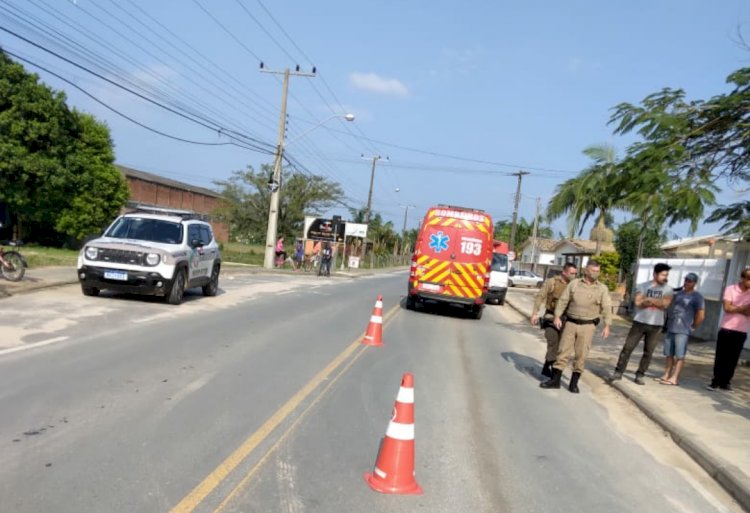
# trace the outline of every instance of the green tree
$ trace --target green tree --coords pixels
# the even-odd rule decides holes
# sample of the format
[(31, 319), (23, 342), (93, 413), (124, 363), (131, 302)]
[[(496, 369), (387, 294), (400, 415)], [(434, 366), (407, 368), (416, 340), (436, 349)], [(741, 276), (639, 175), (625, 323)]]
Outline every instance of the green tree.
[(633, 266), (633, 264), (637, 262), (639, 241), (642, 239), (642, 257), (648, 258), (661, 256), (662, 252), (660, 247), (666, 237), (660, 226), (656, 226), (650, 224), (644, 228), (640, 219), (633, 219), (619, 225), (616, 231), (614, 243), (616, 249), (620, 256), (620, 268), (629, 275)]
[(592, 231), (592, 236), (596, 237), (596, 255), (600, 255), (602, 242), (612, 241), (611, 231), (604, 222), (613, 209), (619, 206), (622, 196), (622, 179), (613, 146), (604, 145), (587, 147), (583, 153), (593, 160), (592, 164), (575, 177), (567, 180), (556, 188), (555, 194), (549, 202), (546, 213), (547, 218), (551, 221), (567, 214), (571, 231), (581, 233), (585, 224), (590, 217), (597, 216), (596, 226)]
[[(517, 222), (516, 231), (516, 235), (514, 247), (518, 247), (533, 236), (533, 221), (529, 222), (525, 218), (521, 217)], [(493, 234), (494, 238), (501, 241), (510, 242), (510, 237), (512, 230), (512, 222), (507, 220), (500, 220), (495, 223)], [(543, 226), (539, 225), (537, 229), (537, 238), (553, 238), (553, 229), (548, 226)]]
[[(730, 92), (715, 96), (708, 100), (686, 101), (684, 90), (667, 88), (648, 96), (638, 105), (623, 103), (616, 107), (610, 121), (615, 127), (615, 133), (624, 134), (635, 131), (643, 138), (629, 147), (625, 166), (641, 173), (639, 182), (632, 183), (632, 189), (642, 191), (632, 196), (631, 201), (641, 205), (643, 210), (657, 208), (646, 215), (664, 220), (670, 224), (686, 220), (690, 222), (692, 231), (696, 229), (698, 221), (703, 218), (705, 207), (715, 204), (716, 180), (724, 177), (731, 183), (746, 183), (750, 178), (750, 132), (747, 128), (750, 124), (750, 68), (742, 68), (729, 75), (727, 81), (732, 88)], [(750, 199), (728, 207), (720, 207), (708, 217), (713, 221), (724, 220), (724, 230), (738, 232), (750, 238), (750, 225), (743, 216), (735, 213), (750, 210)], [(650, 197), (646, 191), (653, 191)]]
[(14, 62), (0, 51), (0, 201), (5, 202), (15, 215), (22, 235), (30, 240), (48, 243), (61, 243), (66, 237), (81, 239), (102, 229), (126, 202), (128, 195), (125, 179), (113, 165), (114, 157), (108, 128), (90, 116), (67, 108), (64, 93), (54, 91), (39, 81), (37, 75), (26, 72), (22, 66)]
[(602, 252), (595, 259), (600, 263), (601, 269), (601, 275), (600, 280), (607, 285), (608, 289), (612, 292), (617, 287), (620, 267), (620, 255), (616, 252)]
[(70, 170), (71, 180), (66, 186), (71, 195), (68, 205), (60, 211), (55, 226), (58, 231), (72, 236), (77, 239), (82, 239), (99, 231), (116, 216), (122, 206), (126, 204), (129, 194), (125, 179), (114, 166), (114, 156), (113, 147), (108, 128), (95, 120), (92, 116), (74, 111), (80, 129), (79, 136), (74, 140), (72, 150), (65, 160), (66, 168)]
[[(392, 221), (384, 222), (380, 213), (371, 213), (368, 229), (367, 237), (373, 244), (373, 251), (379, 255), (383, 255), (393, 253), (397, 249), (397, 245), (401, 244), (401, 236), (395, 231), (395, 227)], [(352, 223), (364, 223), (366, 211), (366, 206), (358, 209), (349, 209)], [(416, 240), (416, 234), (413, 239)]]
[[(215, 182), (225, 201), (225, 207), (217, 213), (219, 217), (229, 223), (231, 236), (237, 238), (258, 242), (264, 242), (266, 237), (270, 204), (270, 195), (268, 184), (273, 168), (269, 165), (263, 165), (258, 173), (249, 166), (245, 171), (234, 171), (228, 180)], [(288, 239), (301, 236), (303, 230), (305, 215), (319, 216), (327, 209), (339, 202), (343, 197), (343, 191), (339, 184), (317, 175), (304, 175), (297, 172), (285, 171), (279, 199), (278, 234)]]

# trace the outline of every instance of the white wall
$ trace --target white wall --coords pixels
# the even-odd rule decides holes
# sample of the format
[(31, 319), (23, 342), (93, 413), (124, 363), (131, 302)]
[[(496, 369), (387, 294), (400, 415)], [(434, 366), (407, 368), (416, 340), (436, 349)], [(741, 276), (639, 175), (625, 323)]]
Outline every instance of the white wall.
[(727, 267), (727, 260), (723, 259), (665, 259), (643, 259), (639, 260), (636, 278), (636, 284), (650, 281), (653, 276), (653, 266), (658, 263), (665, 263), (671, 266), (668, 283), (673, 287), (682, 287), (685, 275), (690, 272), (696, 273), (699, 278), (697, 289), (706, 299), (720, 300), (723, 292), (724, 278)]

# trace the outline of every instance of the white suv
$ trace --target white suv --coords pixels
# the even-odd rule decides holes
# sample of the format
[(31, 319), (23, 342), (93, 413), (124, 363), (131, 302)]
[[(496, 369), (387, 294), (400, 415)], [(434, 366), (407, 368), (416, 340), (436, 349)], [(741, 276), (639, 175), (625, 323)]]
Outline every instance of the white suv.
[(132, 293), (164, 296), (167, 303), (176, 305), (181, 303), (185, 289), (201, 286), (204, 295), (213, 296), (217, 295), (221, 260), (220, 251), (209, 224), (191, 212), (160, 209), (151, 209), (125, 214), (119, 217), (109, 226), (102, 236), (87, 243), (78, 256), (78, 276), (84, 296), (97, 296), (102, 288)]

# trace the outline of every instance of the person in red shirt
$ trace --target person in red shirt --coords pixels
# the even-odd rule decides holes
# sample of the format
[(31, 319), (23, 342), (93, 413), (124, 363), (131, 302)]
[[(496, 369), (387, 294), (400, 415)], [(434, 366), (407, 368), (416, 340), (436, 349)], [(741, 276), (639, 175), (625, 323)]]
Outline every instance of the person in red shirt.
[(726, 287), (723, 298), (723, 306), (724, 314), (717, 337), (713, 374), (713, 378), (706, 388), (711, 391), (719, 389), (726, 391), (732, 391), (731, 382), (750, 327), (750, 267), (743, 269), (740, 275), (740, 282)]

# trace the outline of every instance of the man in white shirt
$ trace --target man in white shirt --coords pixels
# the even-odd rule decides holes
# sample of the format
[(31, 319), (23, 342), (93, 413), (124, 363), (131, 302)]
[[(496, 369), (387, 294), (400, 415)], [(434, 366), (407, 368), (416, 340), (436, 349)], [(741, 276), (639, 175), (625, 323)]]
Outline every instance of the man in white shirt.
[(649, 367), (652, 355), (659, 341), (665, 319), (664, 315), (672, 300), (673, 290), (667, 283), (669, 274), (670, 266), (664, 263), (657, 263), (654, 267), (653, 280), (638, 285), (635, 292), (635, 314), (633, 322), (621, 352), (614, 372), (611, 377), (612, 381), (621, 379), (626, 369), (631, 354), (643, 337), (645, 341), (643, 354), (638, 368), (635, 375), (635, 383), (639, 385), (645, 385), (644, 376)]

